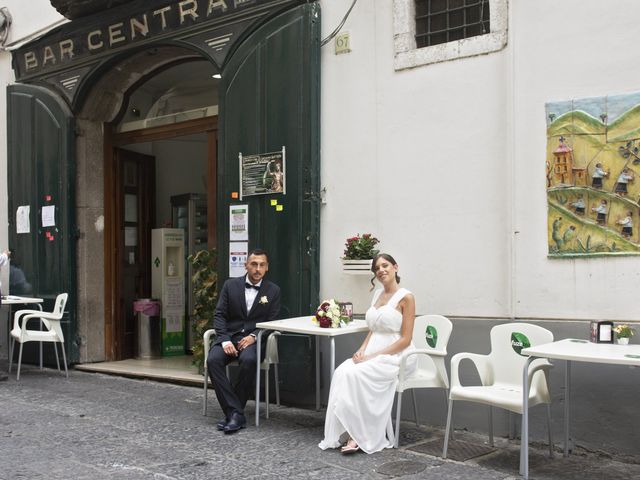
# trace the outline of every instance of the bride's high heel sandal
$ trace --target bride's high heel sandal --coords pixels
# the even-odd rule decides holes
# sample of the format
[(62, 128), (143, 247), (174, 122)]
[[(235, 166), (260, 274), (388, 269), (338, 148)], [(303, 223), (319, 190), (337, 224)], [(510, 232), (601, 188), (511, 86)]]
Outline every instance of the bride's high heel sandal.
[(358, 445), (353, 439), (349, 439), (349, 440), (341, 449), (341, 453), (344, 454), (351, 454), (356, 452), (360, 449)]

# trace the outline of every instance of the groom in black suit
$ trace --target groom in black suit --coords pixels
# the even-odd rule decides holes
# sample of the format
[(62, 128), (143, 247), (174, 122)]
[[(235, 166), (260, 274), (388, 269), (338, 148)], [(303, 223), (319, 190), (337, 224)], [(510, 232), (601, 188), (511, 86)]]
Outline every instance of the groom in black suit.
[[(265, 251), (256, 249), (249, 253), (245, 267), (247, 272), (245, 276), (228, 279), (223, 286), (217, 305), (214, 320), (214, 327), (216, 331), (216, 340), (208, 355), (207, 366), (219, 403), (225, 415), (217, 424), (217, 428), (227, 433), (234, 433), (247, 425), (244, 410), (245, 404), (254, 386), (257, 364), (256, 331), (256, 323), (275, 320), (280, 310), (280, 288), (275, 284), (263, 278), (268, 270), (268, 257)], [(232, 386), (226, 375), (226, 364), (237, 359), (240, 367), (236, 383)]]

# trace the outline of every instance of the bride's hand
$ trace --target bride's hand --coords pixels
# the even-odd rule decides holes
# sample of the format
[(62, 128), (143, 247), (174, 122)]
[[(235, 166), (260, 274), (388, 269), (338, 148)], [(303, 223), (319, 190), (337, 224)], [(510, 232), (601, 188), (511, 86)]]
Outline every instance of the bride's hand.
[(360, 363), (364, 361), (365, 359), (364, 352), (360, 350), (356, 351), (352, 358), (353, 362), (356, 363)]

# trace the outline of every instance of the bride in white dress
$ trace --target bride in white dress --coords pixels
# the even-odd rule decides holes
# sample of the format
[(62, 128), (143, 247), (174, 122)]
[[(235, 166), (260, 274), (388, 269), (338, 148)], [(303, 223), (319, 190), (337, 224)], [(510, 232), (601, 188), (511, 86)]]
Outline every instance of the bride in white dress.
[[(407, 290), (399, 287), (398, 267), (396, 261), (389, 254), (379, 254), (373, 259), (372, 272), (384, 288), (375, 291), (371, 307), (367, 310), (365, 318), (370, 330), (363, 343), (351, 358), (342, 363), (336, 370), (332, 380), (325, 421), (324, 438), (319, 444), (320, 449), (336, 448), (342, 445), (341, 438), (348, 433), (348, 442), (342, 446), (342, 453), (353, 453), (360, 449), (367, 453), (373, 453), (394, 446), (394, 434), (391, 421), (391, 412), (399, 373), (400, 354), (408, 348), (413, 348), (412, 339), (415, 314), (415, 300), (413, 294)], [(410, 356), (407, 365), (408, 370), (415, 369), (416, 356)]]

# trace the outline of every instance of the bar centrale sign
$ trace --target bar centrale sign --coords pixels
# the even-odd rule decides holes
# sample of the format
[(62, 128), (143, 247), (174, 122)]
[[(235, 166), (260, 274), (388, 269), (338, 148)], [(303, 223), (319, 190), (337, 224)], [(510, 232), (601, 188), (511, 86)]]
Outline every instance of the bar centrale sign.
[[(131, 6), (125, 5), (105, 13), (97, 19), (80, 19), (64, 26), (58, 31), (20, 49), (15, 60), (19, 77), (30, 76), (53, 69), (58, 69), (67, 65), (95, 55), (173, 33), (216, 20), (255, 6), (281, 2), (270, 0), (168, 0), (147, 2), (148, 8), (137, 13), (131, 13)], [(144, 7), (146, 3), (138, 2)]]

